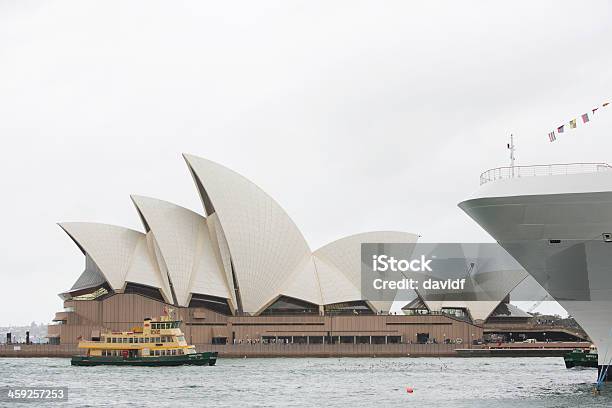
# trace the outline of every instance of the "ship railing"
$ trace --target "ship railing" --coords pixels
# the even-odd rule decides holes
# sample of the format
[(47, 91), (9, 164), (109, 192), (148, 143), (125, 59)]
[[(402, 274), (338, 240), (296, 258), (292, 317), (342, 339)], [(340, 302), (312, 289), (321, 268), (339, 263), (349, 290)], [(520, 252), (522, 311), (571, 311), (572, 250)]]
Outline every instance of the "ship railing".
[(499, 180), (526, 177), (540, 176), (563, 175), (589, 173), (594, 173), (612, 171), (612, 166), (606, 163), (567, 163), (565, 164), (552, 164), (540, 165), (518, 166), (500, 167), (487, 170), (480, 175), (480, 185)]

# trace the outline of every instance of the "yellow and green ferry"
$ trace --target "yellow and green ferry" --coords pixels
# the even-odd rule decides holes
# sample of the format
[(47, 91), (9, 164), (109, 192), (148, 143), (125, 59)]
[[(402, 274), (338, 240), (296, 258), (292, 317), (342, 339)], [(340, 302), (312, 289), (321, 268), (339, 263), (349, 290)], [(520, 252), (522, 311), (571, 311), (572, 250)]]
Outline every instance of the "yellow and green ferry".
[(85, 350), (85, 355), (72, 357), (71, 365), (78, 366), (113, 365), (146, 366), (215, 365), (218, 352), (196, 352), (195, 346), (188, 345), (180, 328), (181, 321), (173, 319), (169, 316), (163, 316), (157, 319), (145, 318), (142, 327), (136, 327), (129, 331), (125, 332), (105, 331), (101, 333), (99, 341), (80, 341), (78, 347)]

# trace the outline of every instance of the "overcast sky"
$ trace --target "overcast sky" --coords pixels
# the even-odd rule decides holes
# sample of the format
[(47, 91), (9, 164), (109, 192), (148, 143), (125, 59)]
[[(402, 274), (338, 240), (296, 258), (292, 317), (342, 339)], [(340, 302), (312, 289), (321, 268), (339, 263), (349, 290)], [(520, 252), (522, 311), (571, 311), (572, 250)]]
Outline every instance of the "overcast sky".
[(511, 131), (517, 136), (518, 164), (612, 161), (612, 107), (596, 116), (592, 122), (550, 144), (546, 135), (551, 129), (612, 97), (612, 3), (606, 0), (582, 2), (544, 1), (481, 2), (351, 1), (139, 2), (85, 1), (39, 2), (0, 0), (0, 218), (0, 325), (50, 320), (62, 306), (57, 294), (69, 288), (84, 268), (84, 257), (55, 223), (62, 221), (95, 221), (142, 229), (129, 194), (151, 195), (202, 212), (201, 203), (180, 153), (187, 152), (209, 158), (242, 173), (274, 197), (294, 219), (313, 249), (346, 235), (369, 230), (393, 229), (419, 233), (426, 242), (484, 242), (492, 239), (456, 206), (477, 188), (482, 170), (508, 164), (507, 139)]

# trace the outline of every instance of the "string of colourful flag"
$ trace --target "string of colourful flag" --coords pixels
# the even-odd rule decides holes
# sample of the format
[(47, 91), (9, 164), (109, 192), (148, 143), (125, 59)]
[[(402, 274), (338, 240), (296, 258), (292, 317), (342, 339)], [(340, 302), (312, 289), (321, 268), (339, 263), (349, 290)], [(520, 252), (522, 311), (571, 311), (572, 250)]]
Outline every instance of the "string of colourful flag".
[[(553, 142), (557, 139), (557, 135), (565, 132), (565, 126), (567, 125), (570, 129), (574, 129), (577, 127), (577, 123), (578, 119), (574, 118), (568, 122), (561, 125), (556, 128), (556, 134), (554, 130), (548, 133), (549, 141)], [(595, 114), (595, 112), (599, 109), (599, 105), (591, 110), (591, 117), (588, 112), (581, 115), (580, 117), (583, 124), (588, 123)], [(601, 105), (601, 107), (607, 107), (609, 104), (609, 102), (606, 102)]]

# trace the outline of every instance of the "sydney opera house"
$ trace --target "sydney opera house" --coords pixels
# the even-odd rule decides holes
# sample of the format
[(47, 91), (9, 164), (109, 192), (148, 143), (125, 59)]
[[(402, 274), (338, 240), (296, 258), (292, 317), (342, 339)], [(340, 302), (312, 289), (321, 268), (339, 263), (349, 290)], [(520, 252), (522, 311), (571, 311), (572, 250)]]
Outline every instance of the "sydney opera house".
[[(311, 345), (348, 344), (474, 343), (483, 337), (483, 327), (472, 319), (450, 313), (389, 313), (392, 302), (374, 302), (362, 298), (360, 287), (361, 259), (361, 243), (415, 243), (418, 235), (412, 233), (387, 231), (362, 233), (337, 240), (313, 251), (291, 218), (271, 197), (246, 178), (219, 164), (191, 155), (183, 155), (202, 202), (203, 214), (155, 198), (136, 196), (131, 198), (144, 230), (138, 231), (118, 226), (86, 222), (65, 222), (59, 224), (85, 257), (85, 269), (70, 288), (60, 295), (64, 302), (64, 310), (55, 314), (54, 324), (49, 326), (49, 340), (51, 344), (73, 345), (81, 338), (97, 338), (101, 329), (128, 330), (142, 321), (143, 317), (161, 315), (166, 306), (172, 306), (183, 322), (185, 333), (191, 343), (204, 347), (244, 344), (298, 343)], [(504, 296), (476, 313), (481, 322), (492, 314)], [(520, 271), (509, 290), (524, 278), (524, 271)], [(454, 309), (468, 309), (468, 304)]]

